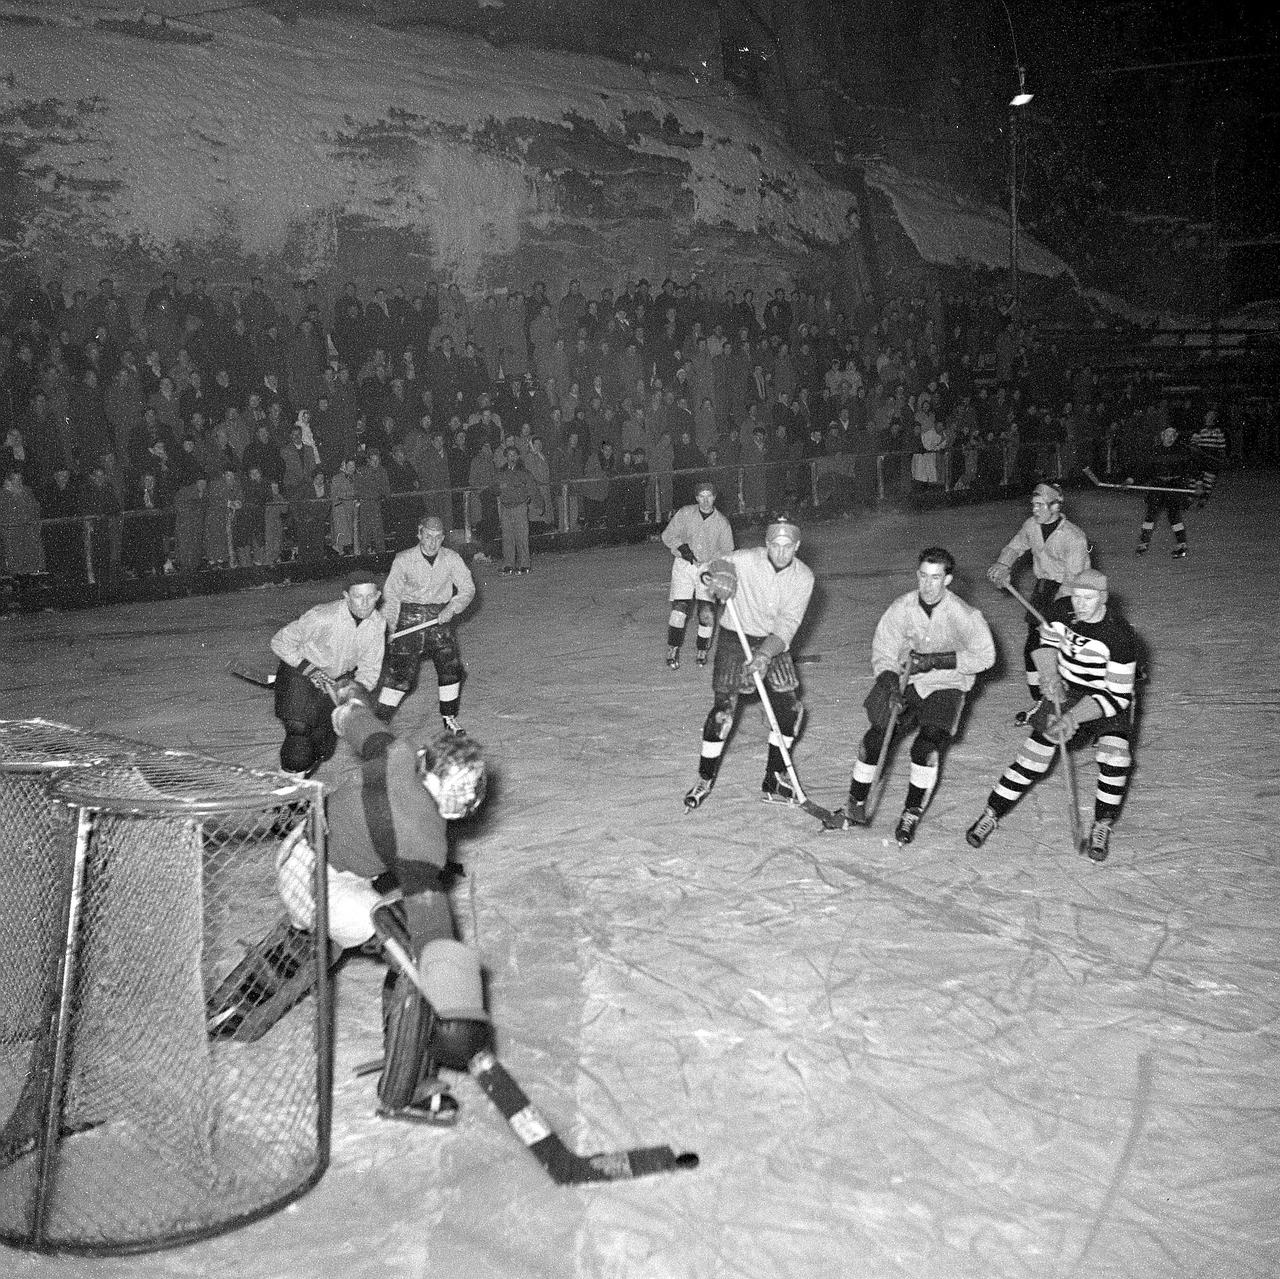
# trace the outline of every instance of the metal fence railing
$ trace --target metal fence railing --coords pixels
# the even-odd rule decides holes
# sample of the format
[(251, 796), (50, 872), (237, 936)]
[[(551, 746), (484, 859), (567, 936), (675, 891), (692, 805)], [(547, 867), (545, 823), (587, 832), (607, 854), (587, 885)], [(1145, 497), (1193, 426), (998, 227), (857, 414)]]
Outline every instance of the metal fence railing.
[[(300, 562), (318, 564), (341, 557), (379, 557), (412, 544), (420, 515), (435, 512), (465, 545), (498, 541), (497, 489), (464, 487), (395, 493), (372, 501), (349, 498), (292, 500), (280, 496), (258, 504), (245, 498), (217, 501), (184, 489), (171, 507), (27, 521), (0, 526), (0, 567), (7, 576), (42, 575), (108, 589), (116, 581)], [(660, 472), (626, 472), (561, 479), (543, 487), (530, 515), (534, 535), (555, 540), (593, 529), (621, 537), (663, 523), (679, 505), (692, 501), (695, 481), (710, 476), (717, 484), (721, 509), (731, 516), (761, 515), (779, 508), (841, 512), (920, 494), (993, 493), (1043, 477), (1063, 478), (1062, 450), (1058, 444), (1025, 444), (984, 448), (956, 446), (933, 452), (857, 452)]]

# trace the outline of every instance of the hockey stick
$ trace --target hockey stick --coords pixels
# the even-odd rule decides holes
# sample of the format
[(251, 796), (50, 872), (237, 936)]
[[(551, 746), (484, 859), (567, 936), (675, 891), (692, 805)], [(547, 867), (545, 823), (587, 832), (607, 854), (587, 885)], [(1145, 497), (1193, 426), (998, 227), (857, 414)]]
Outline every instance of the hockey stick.
[(1181, 494), (1191, 496), (1196, 495), (1197, 490), (1192, 488), (1129, 484), (1118, 484), (1099, 480), (1090, 467), (1084, 467), (1082, 472), (1094, 485), (1101, 488), (1118, 489), (1133, 492), (1155, 492)]
[[(875, 767), (875, 771), (868, 794), (867, 807), (868, 825), (873, 817), (883, 791), (884, 766), (902, 708), (902, 701), (897, 701), (893, 706)], [(900, 672), (899, 685), (899, 693), (904, 696), (909, 678), (907, 670)]]
[(429, 628), (439, 624), (439, 618), (437, 617), (405, 628), (396, 632), (387, 638), (387, 642), (390, 643), (403, 637)]
[(226, 666), (229, 673), (259, 687), (272, 688), (276, 681), (276, 669), (267, 669), (261, 665), (253, 663), (244, 659), (234, 659)]
[[(794, 793), (800, 807), (824, 823), (833, 816), (831, 812), (807, 798), (799, 781), (790, 753), (780, 729), (777, 718), (762, 677), (758, 671), (752, 671), (753, 679), (772, 732), (777, 741)], [(725, 600), (726, 610), (743, 650), (747, 663), (751, 662), (754, 656), (741, 624), (733, 598)]]
[[(579, 1156), (569, 1149), (513, 1077), (487, 1048), (473, 1055), (466, 1069), (508, 1122), (513, 1131), (558, 1185), (576, 1185), (590, 1182), (620, 1180), (663, 1172), (697, 1168), (699, 1161), (696, 1152), (675, 1153), (670, 1146), (641, 1147)], [(415, 987), (429, 1006), (431, 998), (416, 964), (399, 940), (388, 931), (375, 910), (373, 920), (377, 934), (391, 962)]]
[[(1083, 835), (1079, 811), (1077, 782), (1067, 740), (1060, 739), (1057, 745), (1067, 791), (1069, 820), (1074, 851), (1080, 852), (1083, 842)], [(1048, 620), (1010, 583), (1004, 587), (1042, 627), (1049, 628)], [(1056, 716), (1062, 717), (1062, 706), (1060, 700), (1056, 697), (1052, 699)]]

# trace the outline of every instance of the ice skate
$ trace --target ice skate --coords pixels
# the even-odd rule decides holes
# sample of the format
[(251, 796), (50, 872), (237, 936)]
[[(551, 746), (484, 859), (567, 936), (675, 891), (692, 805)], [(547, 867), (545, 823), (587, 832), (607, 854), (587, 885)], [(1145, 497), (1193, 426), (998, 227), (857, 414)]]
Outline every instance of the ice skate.
[(699, 777), (692, 788), (687, 792), (684, 798), (684, 803), (687, 811), (692, 811), (700, 807), (711, 792), (713, 785), (712, 781)]
[(1172, 553), (1172, 557), (1176, 559), (1186, 558), (1188, 554), (1188, 548), (1185, 543), (1176, 546)]
[(788, 806), (797, 806), (799, 802), (796, 798), (789, 780), (784, 776), (775, 771), (770, 773), (762, 784), (762, 800), (767, 803), (781, 804)]
[(913, 842), (915, 834), (921, 815), (921, 810), (913, 807), (906, 807), (902, 812), (895, 828), (895, 838), (899, 846), (906, 846)]
[(674, 671), (680, 668), (680, 649), (676, 646), (669, 646), (666, 661), (667, 666)]
[(1143, 556), (1147, 554), (1150, 548), (1148, 542), (1143, 541), (1139, 543), (1135, 549), (1135, 554), (1138, 556)]
[(442, 721), (445, 731), (455, 736), (465, 736), (466, 732), (456, 715), (446, 714), (441, 716)]
[(439, 1127), (450, 1127), (456, 1124), (460, 1110), (459, 1103), (449, 1090), (436, 1082), (431, 1080), (431, 1091), (424, 1093), (420, 1090), (409, 1104), (402, 1107), (394, 1108), (380, 1105), (375, 1113), (381, 1118), (405, 1121)]
[(1109, 852), (1109, 844), (1112, 828), (1111, 822), (1106, 820), (1094, 820), (1084, 850), (1089, 859), (1095, 862), (1102, 862), (1107, 859)]
[(993, 809), (987, 806), (981, 815), (966, 832), (965, 839), (972, 848), (980, 848), (988, 838), (998, 827), (998, 818)]

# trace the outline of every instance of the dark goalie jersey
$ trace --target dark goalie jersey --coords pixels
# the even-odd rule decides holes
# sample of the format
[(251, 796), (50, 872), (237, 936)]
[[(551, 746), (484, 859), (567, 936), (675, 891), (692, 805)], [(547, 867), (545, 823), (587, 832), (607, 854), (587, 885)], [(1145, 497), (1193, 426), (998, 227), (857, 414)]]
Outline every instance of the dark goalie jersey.
[(1066, 596), (1053, 602), (1047, 617), (1057, 641), (1041, 641), (1057, 650), (1058, 669), (1070, 694), (1092, 696), (1107, 718), (1126, 714), (1133, 702), (1138, 660), (1138, 642), (1132, 626), (1109, 605), (1102, 620), (1093, 624), (1075, 619), (1070, 597)]

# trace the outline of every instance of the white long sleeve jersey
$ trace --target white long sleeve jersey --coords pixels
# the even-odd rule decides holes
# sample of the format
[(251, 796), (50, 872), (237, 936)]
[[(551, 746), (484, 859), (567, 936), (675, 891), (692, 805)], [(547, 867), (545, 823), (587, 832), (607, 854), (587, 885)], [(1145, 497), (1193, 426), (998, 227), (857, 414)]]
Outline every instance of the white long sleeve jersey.
[(778, 635), (788, 649), (803, 619), (814, 588), (813, 570), (797, 558), (785, 569), (778, 572), (770, 561), (766, 547), (755, 547), (735, 551), (726, 557), (736, 568), (738, 583), (733, 601), (746, 635), (762, 638), (770, 634)]

